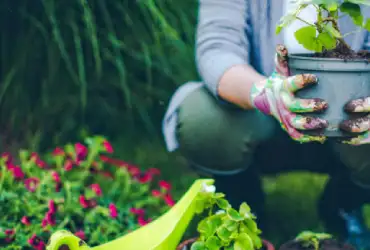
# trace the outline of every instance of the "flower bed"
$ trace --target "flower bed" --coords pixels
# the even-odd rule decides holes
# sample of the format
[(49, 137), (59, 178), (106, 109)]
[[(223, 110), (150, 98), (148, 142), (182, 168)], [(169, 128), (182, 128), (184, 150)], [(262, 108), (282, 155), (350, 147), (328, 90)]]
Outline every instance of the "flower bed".
[(57, 148), (52, 152), (42, 157), (37, 154), (22, 150), (16, 158), (7, 153), (3, 153), (0, 162), (0, 249), (45, 249), (46, 243), (52, 233), (61, 229), (67, 229), (86, 241), (91, 247), (112, 240), (137, 228), (145, 225), (162, 214), (175, 204), (170, 193), (171, 187), (169, 183), (160, 179), (160, 170), (152, 168), (142, 172), (138, 167), (107, 156), (114, 151), (109, 142), (102, 137), (97, 137), (88, 138), (85, 145), (81, 143), (69, 144), (62, 148)]

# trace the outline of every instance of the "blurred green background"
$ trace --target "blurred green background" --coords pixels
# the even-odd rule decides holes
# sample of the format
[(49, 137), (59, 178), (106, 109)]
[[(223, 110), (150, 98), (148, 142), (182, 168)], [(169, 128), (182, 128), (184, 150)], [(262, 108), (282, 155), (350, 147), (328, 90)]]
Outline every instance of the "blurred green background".
[[(166, 178), (172, 181), (177, 199), (197, 176), (188, 169), (180, 155), (166, 153), (160, 131), (160, 124), (169, 99), (175, 88), (186, 81), (199, 79), (194, 62), (194, 30), (197, 17), (197, 1), (151, 0), (113, 0), (107, 1), (67, 0), (63, 1), (49, 0), (2, 0), (0, 4), (0, 56), (0, 121), (1, 151), (15, 151), (21, 147), (28, 147), (34, 150), (43, 151), (54, 145), (77, 140), (88, 134), (101, 134), (107, 136), (116, 148), (116, 153), (120, 158), (139, 165), (143, 168), (156, 167), (161, 169)], [(305, 173), (292, 173), (287, 175), (264, 178), (267, 195), (269, 227), (267, 237), (277, 243), (292, 238), (302, 229), (321, 230), (316, 211), (316, 201), (327, 177)]]

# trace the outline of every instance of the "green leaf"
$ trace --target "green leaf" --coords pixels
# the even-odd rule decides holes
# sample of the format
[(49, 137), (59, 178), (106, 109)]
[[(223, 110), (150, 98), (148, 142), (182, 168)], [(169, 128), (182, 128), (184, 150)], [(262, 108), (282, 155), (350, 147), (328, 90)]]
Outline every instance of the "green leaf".
[(302, 4), (298, 6), (298, 8), (288, 14), (284, 16), (280, 19), (275, 31), (276, 34), (279, 34), (282, 30), (284, 28), (288, 26), (292, 23), (297, 20), (296, 17), (300, 11), (307, 7), (309, 5), (307, 4)]
[(227, 213), (230, 218), (235, 221), (241, 221), (245, 219), (234, 209), (230, 207), (227, 209)]
[(337, 43), (336, 39), (333, 37), (327, 32), (322, 32), (324, 33), (320, 33), (317, 38), (323, 45), (327, 50), (331, 50), (335, 48)]
[(225, 210), (230, 207), (230, 206), (229, 202), (225, 199), (221, 198), (222, 199), (217, 199), (216, 202), (219, 207), (220, 208), (224, 210)]
[(212, 237), (208, 238), (205, 244), (208, 249), (211, 250), (218, 250), (222, 247), (222, 243), (220, 239), (215, 236), (210, 236)]
[(365, 29), (369, 31), (370, 31), (370, 18), (368, 18), (365, 23), (364, 26)]
[(330, 11), (336, 11), (338, 8), (338, 3), (336, 2), (333, 2), (326, 4), (326, 9)]
[(223, 221), (223, 226), (227, 228), (230, 231), (234, 231), (238, 229), (238, 223), (234, 221), (229, 219), (225, 219), (224, 223)]
[(234, 250), (255, 250), (253, 243), (251, 239), (248, 234), (245, 233), (241, 233), (236, 240), (234, 244)]
[(230, 241), (230, 237), (232, 234), (233, 233), (229, 231), (226, 227), (222, 226), (221, 227), (217, 229), (217, 234), (222, 241), (224, 242), (228, 242)]
[(362, 15), (361, 8), (358, 4), (349, 2), (343, 2), (340, 7), (340, 11), (349, 15), (352, 19), (354, 23), (358, 26), (362, 26), (364, 18)]
[(213, 198), (218, 199), (226, 197), (225, 196), (225, 194), (221, 193), (214, 193), (213, 196)]
[(357, 4), (370, 6), (370, 1), (368, 0), (346, 0), (349, 2)]
[(204, 242), (196, 241), (198, 242), (193, 243), (190, 249), (193, 250), (207, 250), (206, 246)]
[(321, 52), (322, 50), (322, 44), (316, 37), (316, 28), (312, 26), (307, 26), (300, 29), (295, 32), (295, 37), (300, 44), (305, 48), (308, 50), (312, 51)]
[(244, 222), (247, 227), (253, 232), (257, 232), (258, 228), (257, 224), (254, 220), (248, 219), (250, 220), (245, 220)]
[(243, 215), (247, 213), (250, 213), (251, 212), (251, 208), (249, 206), (246, 202), (244, 202), (240, 205), (239, 212), (242, 216)]

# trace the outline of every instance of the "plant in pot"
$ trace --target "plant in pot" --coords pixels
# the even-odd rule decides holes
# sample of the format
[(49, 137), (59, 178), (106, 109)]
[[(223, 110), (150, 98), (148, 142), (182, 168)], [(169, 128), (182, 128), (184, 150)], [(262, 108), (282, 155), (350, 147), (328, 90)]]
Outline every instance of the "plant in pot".
[(332, 235), (324, 233), (317, 233), (309, 231), (304, 231), (299, 234), (295, 239), (287, 242), (282, 245), (278, 250), (355, 250), (355, 248), (348, 244), (340, 242), (332, 237)]
[(199, 233), (199, 237), (187, 240), (182, 243), (178, 246), (177, 250), (183, 250), (187, 249), (194, 250), (250, 250), (262, 249), (269, 250), (274, 250), (274, 246), (269, 242), (260, 238), (261, 230), (259, 229), (255, 220), (257, 218), (251, 213), (251, 209), (246, 203), (242, 203), (238, 211), (233, 208), (225, 198), (224, 194), (212, 192), (206, 192), (199, 194), (196, 206), (196, 212), (199, 214), (204, 214), (207, 216), (198, 223), (197, 229)]
[[(370, 5), (370, 1), (366, 0), (295, 0), (298, 8), (283, 16), (276, 28), (276, 34), (278, 34), (286, 27), (296, 21), (305, 23), (305, 26), (294, 33), (296, 39), (301, 45), (313, 53), (301, 54), (292, 54), (288, 55), (288, 63), (290, 70), (293, 75), (297, 74), (312, 73), (318, 77), (320, 84), (312, 88), (299, 91), (296, 96), (303, 98), (321, 98), (325, 100), (329, 103), (329, 108), (324, 112), (316, 115), (324, 119), (329, 122), (329, 126), (323, 131), (313, 131), (309, 133), (322, 133), (328, 137), (340, 138), (352, 136), (340, 129), (340, 124), (344, 119), (360, 117), (367, 114), (358, 115), (349, 117), (343, 108), (348, 101), (370, 95), (370, 63), (369, 65), (370, 53), (367, 51), (354, 51), (345, 40), (346, 37), (355, 32), (359, 32), (370, 31), (370, 18), (366, 19), (363, 15), (362, 8)], [(339, 25), (339, 19), (344, 17), (349, 17), (358, 28), (358, 30), (348, 33), (342, 34)], [(315, 23), (312, 23), (299, 17), (299, 12), (312, 5), (316, 10), (317, 18)]]

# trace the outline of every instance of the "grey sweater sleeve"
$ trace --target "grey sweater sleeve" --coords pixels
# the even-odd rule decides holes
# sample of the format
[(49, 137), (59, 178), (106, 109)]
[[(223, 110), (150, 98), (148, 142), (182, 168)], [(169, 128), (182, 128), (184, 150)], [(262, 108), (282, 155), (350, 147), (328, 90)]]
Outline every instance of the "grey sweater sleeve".
[(217, 98), (219, 93), (217, 92), (219, 81), (226, 70), (235, 65), (245, 64), (249, 64), (249, 42), (246, 34), (247, 18), (247, 0), (199, 0), (199, 9), (197, 29), (196, 40), (196, 62), (199, 73), (206, 85)]

